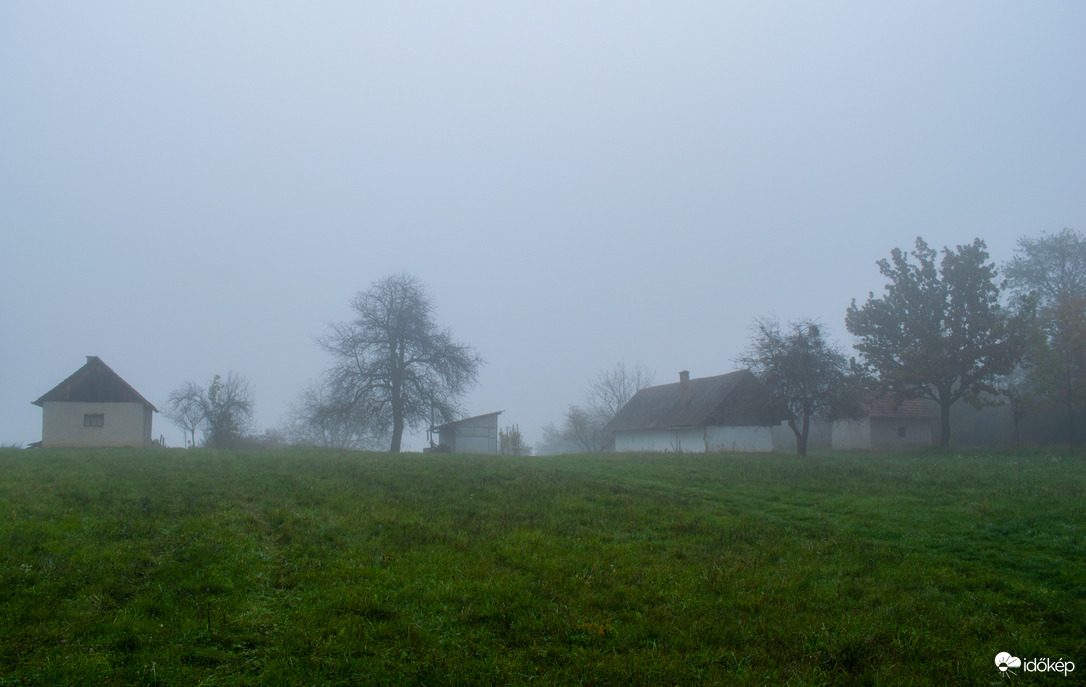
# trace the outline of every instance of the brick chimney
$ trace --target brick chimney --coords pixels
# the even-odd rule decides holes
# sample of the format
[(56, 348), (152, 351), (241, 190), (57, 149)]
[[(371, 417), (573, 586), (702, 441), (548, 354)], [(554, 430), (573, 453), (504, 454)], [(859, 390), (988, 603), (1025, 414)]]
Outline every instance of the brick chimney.
[(691, 400), (691, 395), (689, 371), (684, 370), (679, 373), (680, 384), (681, 400), (682, 406), (688, 406)]

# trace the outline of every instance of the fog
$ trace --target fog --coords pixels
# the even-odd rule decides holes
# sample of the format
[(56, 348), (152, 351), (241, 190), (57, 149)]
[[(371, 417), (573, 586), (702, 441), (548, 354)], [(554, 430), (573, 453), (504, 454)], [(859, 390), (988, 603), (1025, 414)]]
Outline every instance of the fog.
[[(438, 320), (487, 362), (464, 403), (469, 415), (504, 410), (500, 425), (518, 424), (531, 445), (581, 397), (590, 379), (621, 360), (655, 370), (657, 383), (728, 372), (748, 342), (754, 317), (817, 318), (845, 345), (844, 309), (885, 284), (874, 262), (921, 236), (938, 248), (984, 238), (997, 264), (1012, 257), (1017, 238), (1086, 225), (1086, 4), (1054, 1), (932, 3), (391, 3), (4, 3), (0, 8), (0, 247), (0, 443), (29, 443), (41, 439), (41, 410), (30, 404), (96, 354), (161, 410), (174, 387), (234, 370), (252, 381), (258, 430), (282, 425), (292, 400), (330, 363), (313, 339), (350, 314), (351, 297), (388, 273), (410, 272), (430, 287)], [(180, 447), (182, 433), (158, 414), (153, 433)], [(405, 449), (422, 449), (423, 434), (405, 436)]]

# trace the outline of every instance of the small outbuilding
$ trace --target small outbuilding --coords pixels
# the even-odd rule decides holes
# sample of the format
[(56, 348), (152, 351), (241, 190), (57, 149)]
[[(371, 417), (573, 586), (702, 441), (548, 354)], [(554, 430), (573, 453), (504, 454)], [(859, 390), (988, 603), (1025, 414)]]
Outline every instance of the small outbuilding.
[(43, 408), (42, 447), (148, 447), (152, 445), (152, 418), (157, 409), (97, 356), (87, 356), (86, 364), (51, 390), (32, 403)]
[(445, 452), (462, 453), (495, 454), (499, 453), (498, 417), (504, 410), (465, 418), (434, 427), (431, 431), (437, 435), (438, 450)]
[(776, 448), (775, 437), (781, 434), (773, 431), (787, 418), (786, 411), (775, 402), (769, 388), (747, 369), (711, 377), (690, 379), (688, 371), (680, 372), (679, 382), (640, 389), (620, 410), (604, 430), (614, 436), (614, 450), (622, 452), (773, 452)]
[(920, 399), (904, 399), (891, 394), (879, 395), (872, 394), (862, 400), (861, 405), (866, 414), (862, 420), (833, 422), (831, 443), (834, 449), (852, 449), (883, 450), (933, 445), (933, 427), (935, 415)]

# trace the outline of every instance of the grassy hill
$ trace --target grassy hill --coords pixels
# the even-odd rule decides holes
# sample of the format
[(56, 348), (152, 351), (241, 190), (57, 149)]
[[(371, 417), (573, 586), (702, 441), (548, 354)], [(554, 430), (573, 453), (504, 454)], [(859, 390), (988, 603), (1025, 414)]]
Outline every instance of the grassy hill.
[(996, 653), (1077, 661), (1079, 680), (1086, 672), (1086, 461), (1050, 453), (780, 456), (626, 455), (541, 457), (422, 456), (313, 451), (243, 453), (174, 450), (0, 451), (0, 685), (503, 684), (988, 684), (1055, 677), (997, 670)]

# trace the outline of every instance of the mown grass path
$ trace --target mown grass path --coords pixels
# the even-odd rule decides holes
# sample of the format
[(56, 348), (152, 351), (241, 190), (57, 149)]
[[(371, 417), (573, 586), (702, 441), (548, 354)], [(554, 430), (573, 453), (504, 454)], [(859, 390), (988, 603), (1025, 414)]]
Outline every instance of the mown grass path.
[[(102, 451), (0, 451), (0, 685), (707, 684), (1074, 684), (1086, 676), (1086, 462), (1053, 453), (791, 456), (573, 456), (525, 458), (312, 452)], [(1076, 661), (1076, 673), (1066, 677), (998, 671), (992, 660), (1000, 653)]]

